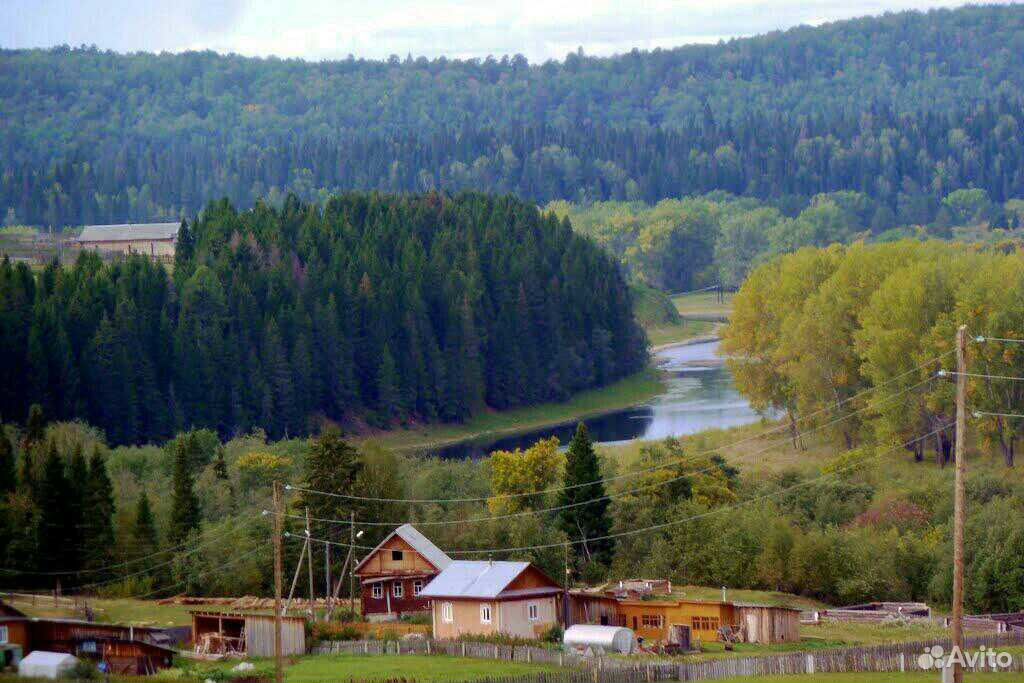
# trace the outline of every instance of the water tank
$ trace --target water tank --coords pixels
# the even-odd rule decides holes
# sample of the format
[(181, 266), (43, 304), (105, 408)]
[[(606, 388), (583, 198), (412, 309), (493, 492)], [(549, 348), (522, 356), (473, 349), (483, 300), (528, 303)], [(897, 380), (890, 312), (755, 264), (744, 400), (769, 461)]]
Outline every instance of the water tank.
[(563, 641), (564, 646), (567, 650), (596, 655), (617, 653), (622, 654), (629, 654), (634, 651), (636, 643), (635, 635), (631, 629), (623, 627), (583, 624), (572, 626), (565, 630)]

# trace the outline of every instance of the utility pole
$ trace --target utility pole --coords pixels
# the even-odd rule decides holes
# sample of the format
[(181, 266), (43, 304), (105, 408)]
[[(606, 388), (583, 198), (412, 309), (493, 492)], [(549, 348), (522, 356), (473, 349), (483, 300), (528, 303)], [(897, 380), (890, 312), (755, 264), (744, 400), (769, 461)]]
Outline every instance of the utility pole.
[(571, 570), (569, 564), (569, 545), (567, 542), (563, 547), (564, 574), (563, 597), (563, 624), (564, 628), (568, 628), (571, 624), (569, 623), (571, 614), (570, 599), (570, 578)]
[(331, 558), (330, 543), (324, 543), (325, 557), (325, 621), (329, 620), (332, 609), (331, 580)]
[(275, 665), (275, 683), (283, 683), (282, 640), (282, 619), (281, 612), (283, 563), (282, 562), (282, 550), (283, 516), (280, 483), (275, 481), (273, 487), (274, 523), (274, 579), (275, 587), (274, 610), (274, 643)]
[[(967, 365), (966, 361), (967, 347), (966, 326), (961, 325), (956, 332), (956, 354), (957, 362), (955, 442), (953, 565), (952, 643), (962, 651), (964, 647), (963, 615), (964, 605), (964, 538), (965, 512), (966, 444), (966, 423)], [(963, 683), (963, 669), (959, 663), (955, 663), (953, 670), (954, 683)]]
[(355, 533), (355, 518), (354, 509), (350, 513), (350, 547), (349, 549), (351, 561), (348, 566), (349, 574), (350, 604), (350, 618), (355, 622), (354, 589), (354, 585)]
[(308, 507), (305, 508), (306, 522), (306, 530), (307, 543), (306, 547), (307, 555), (309, 594), (309, 603), (308, 614), (312, 619), (314, 616), (314, 600), (315, 596), (314, 591), (313, 563), (311, 534), (310, 515)]

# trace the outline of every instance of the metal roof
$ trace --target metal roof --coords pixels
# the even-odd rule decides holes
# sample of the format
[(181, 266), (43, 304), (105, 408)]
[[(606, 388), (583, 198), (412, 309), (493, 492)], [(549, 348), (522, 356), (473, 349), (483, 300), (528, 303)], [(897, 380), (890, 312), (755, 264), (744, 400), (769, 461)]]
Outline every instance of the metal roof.
[(452, 559), (412, 525), (407, 523), (398, 527), (386, 537), (355, 567), (356, 572), (386, 543), (392, 538), (397, 535), (405, 541), (431, 564), (439, 570), (443, 570), (452, 563)]
[(145, 240), (164, 240), (176, 238), (181, 224), (177, 222), (169, 222), (165, 223), (114, 224), (104, 225), (90, 225), (84, 226), (78, 238), (78, 242)]
[(420, 592), (420, 597), (429, 598), (449, 597), (454, 598), (474, 598), (489, 599), (498, 597), (506, 587), (530, 566), (528, 562), (488, 561), (452, 561), (443, 571)]

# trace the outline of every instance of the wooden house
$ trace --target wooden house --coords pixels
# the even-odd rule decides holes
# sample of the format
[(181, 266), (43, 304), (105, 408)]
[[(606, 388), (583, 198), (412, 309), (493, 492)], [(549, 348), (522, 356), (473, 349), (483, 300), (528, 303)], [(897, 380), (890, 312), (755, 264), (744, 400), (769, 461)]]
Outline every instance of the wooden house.
[[(232, 612), (192, 611), (192, 632), (196, 655), (238, 654), (253, 657), (274, 657), (274, 614)], [(304, 617), (284, 616), (282, 620), (282, 655), (299, 655), (306, 653), (305, 632), (306, 621)]]
[(431, 599), (433, 635), (439, 639), (455, 639), (464, 635), (503, 635), (530, 639), (537, 638), (559, 622), (558, 605), (562, 588), (542, 571), (527, 562), (453, 561), (421, 592), (421, 597)]
[(97, 225), (84, 226), (79, 236), (72, 244), (82, 249), (129, 254), (142, 254), (154, 259), (169, 260), (173, 259), (175, 252), (180, 223), (176, 222), (159, 223)]
[(354, 570), (360, 581), (362, 615), (371, 620), (385, 620), (394, 619), (404, 614), (428, 612), (430, 602), (420, 595), (425, 586), (453, 562), (448, 556), (410, 524), (403, 524), (394, 530), (359, 563)]
[(650, 642), (677, 645), (686, 649), (695, 641), (712, 642), (721, 640), (720, 628), (729, 627), (740, 642), (771, 644), (799, 641), (800, 610), (782, 607), (723, 602), (676, 599), (678, 600), (620, 600), (619, 606), (627, 627), (632, 628), (638, 636)]
[(171, 666), (174, 650), (168, 646), (162, 629), (90, 622), (71, 619), (46, 619), (21, 616), (0, 616), (0, 653), (9, 665), (33, 651), (57, 652), (108, 663), (111, 673), (130, 675), (151, 674)]

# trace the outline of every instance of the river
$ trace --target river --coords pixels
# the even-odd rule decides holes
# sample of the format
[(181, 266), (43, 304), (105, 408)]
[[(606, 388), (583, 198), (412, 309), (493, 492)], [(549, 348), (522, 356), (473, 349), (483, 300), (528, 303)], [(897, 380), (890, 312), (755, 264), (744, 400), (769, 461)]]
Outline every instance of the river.
[[(665, 348), (655, 354), (655, 363), (667, 373), (664, 393), (642, 405), (585, 419), (593, 440), (604, 443), (619, 443), (634, 440), (657, 440), (672, 436), (683, 436), (711, 428), (727, 428), (756, 422), (761, 418), (735, 388), (732, 377), (721, 358), (717, 356), (718, 341)], [(528, 447), (540, 439), (556, 435), (564, 445), (571, 439), (576, 427), (575, 422), (525, 431), (498, 438), (487, 438), (460, 442), (435, 450), (434, 454), (444, 458), (460, 459), (481, 457), (493, 451)]]

